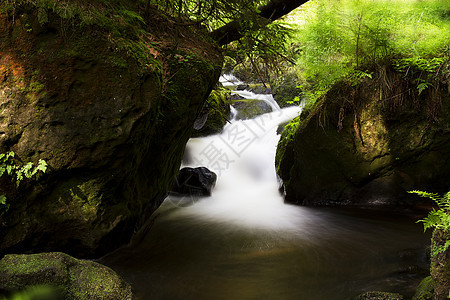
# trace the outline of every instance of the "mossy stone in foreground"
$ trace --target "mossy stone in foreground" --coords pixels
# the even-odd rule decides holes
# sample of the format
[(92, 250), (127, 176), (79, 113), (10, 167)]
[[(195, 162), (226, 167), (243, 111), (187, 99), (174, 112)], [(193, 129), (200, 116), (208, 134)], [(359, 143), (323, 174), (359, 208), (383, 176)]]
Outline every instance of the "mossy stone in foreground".
[(354, 300), (404, 300), (405, 298), (401, 294), (385, 292), (371, 291), (370, 292), (366, 292), (357, 296)]
[(121, 279), (114, 271), (107, 267), (95, 262), (76, 259), (66, 254), (57, 252), (26, 255), (18, 255), (14, 254), (6, 255), (0, 262), (0, 290), (5, 290), (11, 292), (22, 290), (32, 286), (47, 286), (55, 288), (55, 292), (63, 295), (64, 299), (132, 299), (132, 293), (130, 285)]

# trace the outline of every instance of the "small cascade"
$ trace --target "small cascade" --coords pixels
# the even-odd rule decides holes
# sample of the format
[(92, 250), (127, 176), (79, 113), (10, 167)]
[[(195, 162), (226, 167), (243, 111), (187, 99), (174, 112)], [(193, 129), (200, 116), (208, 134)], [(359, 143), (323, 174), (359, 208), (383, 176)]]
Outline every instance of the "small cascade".
[[(280, 136), (276, 133), (278, 126), (297, 116), (302, 109), (298, 107), (280, 108), (271, 104), (273, 111), (251, 119), (230, 121), (221, 134), (190, 139), (186, 147), (184, 166), (206, 166), (218, 175), (217, 182), (210, 197), (189, 196), (181, 197), (169, 196), (154, 214), (145, 231), (130, 245), (102, 259), (103, 263), (118, 271), (131, 285), (140, 299), (308, 299), (323, 300), (352, 298), (366, 290), (387, 290), (403, 293), (410, 298), (423, 275), (414, 275), (404, 272), (410, 267), (427, 269), (425, 246), (430, 238), (422, 234), (422, 228), (407, 216), (369, 211), (356, 213), (344, 210), (302, 207), (285, 204), (279, 192), (274, 163), (276, 147)], [(227, 82), (230, 87), (241, 83), (231, 76), (221, 76), (221, 82)], [(253, 99), (260, 96), (267, 100), (266, 95), (259, 95), (244, 91), (237, 91), (241, 96)], [(236, 109), (232, 108), (232, 115), (237, 115)]]
[(222, 85), (222, 86), (229, 87), (234, 87), (240, 85), (241, 85), (245, 84), (234, 76), (230, 74), (224, 74), (220, 76), (219, 81)]
[(232, 94), (236, 94), (246, 99), (258, 100), (263, 101), (269, 105), (272, 109), (272, 111), (279, 111), (280, 109), (279, 105), (278, 104), (274, 99), (272, 94), (256, 94), (250, 91), (244, 90), (242, 91), (232, 91)]

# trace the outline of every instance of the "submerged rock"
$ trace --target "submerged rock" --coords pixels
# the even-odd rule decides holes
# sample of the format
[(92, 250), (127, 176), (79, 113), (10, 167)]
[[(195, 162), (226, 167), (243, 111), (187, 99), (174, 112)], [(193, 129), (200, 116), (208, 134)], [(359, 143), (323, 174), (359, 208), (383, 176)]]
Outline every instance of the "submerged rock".
[[(23, 182), (18, 190), (11, 186), (0, 185), (0, 194), (6, 194), (10, 210), (0, 212), (0, 253), (36, 251), (61, 251), (80, 257), (100, 256), (126, 243), (165, 198), (179, 168), (186, 143), (191, 135), (193, 125), (220, 74), (222, 57), (217, 47), (205, 41), (206, 31), (195, 26), (178, 26), (153, 8), (147, 21), (132, 24), (139, 33), (137, 37), (126, 22), (146, 17), (135, 1), (122, 1), (119, 8), (116, 3), (106, 5), (103, 1), (80, 2), (76, 1), (57, 2), (51, 6), (38, 2), (20, 1), (9, 14), (4, 13), (8, 3), (0, 2), (0, 153), (13, 150), (22, 162), (45, 160), (50, 168), (37, 184)], [(57, 14), (67, 9), (74, 10), (75, 16), (61, 17)], [(89, 16), (94, 19), (84, 20), (80, 18)], [(104, 22), (113, 22), (103, 27)]]
[(194, 168), (187, 167), (181, 169), (179, 173), (172, 189), (172, 192), (183, 195), (189, 195), (210, 196), (212, 188), (214, 187), (217, 179), (217, 175), (206, 167), (202, 167)]
[(449, 92), (445, 86), (436, 84), (438, 88), (418, 96), (417, 88), (399, 74), (388, 68), (375, 73), (373, 78), (382, 78), (382, 80), (365, 80), (361, 85), (354, 87), (345, 82), (337, 83), (306, 117), (300, 117), (284, 131), (277, 150), (277, 171), (284, 183), (287, 202), (309, 205), (353, 205), (373, 207), (378, 206), (411, 206), (422, 200), (407, 194), (408, 190), (416, 189), (436, 192), (447, 191), (450, 177), (450, 130), (448, 121), (450, 112)]
[(17, 292), (33, 286), (43, 286), (48, 288), (48, 293), (52, 293), (52, 299), (97, 299), (124, 300), (133, 298), (131, 287), (112, 270), (107, 267), (95, 262), (76, 259), (66, 254), (55, 252), (53, 253), (44, 253), (29, 255), (18, 255), (14, 254), (6, 255), (0, 262), (0, 289), (9, 292)]

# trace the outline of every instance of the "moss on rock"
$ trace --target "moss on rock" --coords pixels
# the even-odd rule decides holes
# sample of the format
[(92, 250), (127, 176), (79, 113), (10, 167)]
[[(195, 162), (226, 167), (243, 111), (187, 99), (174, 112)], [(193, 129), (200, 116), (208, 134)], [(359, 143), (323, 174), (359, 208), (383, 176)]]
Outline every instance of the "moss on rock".
[[(179, 169), (185, 145), (191, 134), (193, 124), (199, 114), (208, 95), (218, 80), (223, 57), (216, 46), (207, 42), (206, 30), (196, 26), (178, 26), (161, 12), (151, 8), (151, 16), (145, 17), (145, 11), (134, 1), (125, 0), (80, 2), (75, 0), (67, 1), (40, 0), (36, 1), (14, 1), (16, 7), (12, 10), (4, 7), (11, 1), (0, 2), (0, 153), (13, 150), (21, 160), (34, 162), (43, 159), (50, 165), (46, 175), (36, 184), (21, 185), (20, 189), (0, 187), (0, 194), (6, 193), (11, 207), (0, 222), (0, 253), (35, 251), (63, 251), (76, 256), (99, 256), (126, 243), (164, 199)], [(67, 4), (68, 16), (59, 8)], [(45, 21), (39, 19), (46, 13)]]
[[(444, 299), (448, 299), (450, 296), (450, 248), (447, 248), (445, 251), (437, 253), (437, 254), (431, 257), (431, 276), (434, 282), (434, 298), (439, 300)], [(432, 237), (432, 247), (443, 247), (446, 242), (450, 240), (450, 233), (443, 229), (434, 229)]]
[(193, 131), (193, 137), (204, 136), (209, 135), (221, 132), (223, 128), (226, 124), (229, 119), (230, 113), (230, 106), (228, 102), (228, 99), (230, 95), (230, 91), (224, 88), (217, 88), (212, 90), (200, 115), (200, 117), (197, 121), (202, 123), (204, 122), (202, 119), (206, 118), (206, 122), (202, 125), (200, 129)]
[(79, 260), (63, 253), (53, 252), (55, 253), (44, 253), (29, 255), (6, 255), (0, 262), (0, 289), (11, 292), (19, 291), (34, 286), (46, 286), (54, 288), (55, 293), (60, 294), (66, 299), (80, 300), (83, 299), (132, 299), (132, 293), (130, 285), (125, 282), (113, 271), (109, 268), (100, 264), (90, 261)]
[(403, 300), (406, 298), (400, 294), (396, 293), (382, 292), (374, 291), (370, 291), (372, 292), (367, 292), (357, 296), (354, 300)]
[[(297, 128), (294, 134), (285, 133), (280, 141), (277, 153), (277, 171), (284, 183), (287, 201), (307, 205), (345, 205), (378, 206), (414, 205), (416, 199), (407, 194), (407, 190), (416, 189), (429, 190), (438, 192), (447, 191), (450, 178), (450, 131), (448, 124), (450, 105), (448, 90), (438, 83), (433, 93), (419, 95), (412, 93), (411, 80), (407, 80), (391, 68), (387, 67), (375, 73), (377, 80), (367, 79), (359, 86), (352, 86), (344, 81), (337, 84), (317, 103), (312, 111)], [(438, 102), (442, 104), (438, 116), (429, 116), (429, 109)]]
[(413, 300), (431, 300), (433, 299), (434, 289), (434, 282), (431, 276), (427, 276), (429, 277), (424, 278), (421, 282), (417, 288), (416, 292), (412, 299)]

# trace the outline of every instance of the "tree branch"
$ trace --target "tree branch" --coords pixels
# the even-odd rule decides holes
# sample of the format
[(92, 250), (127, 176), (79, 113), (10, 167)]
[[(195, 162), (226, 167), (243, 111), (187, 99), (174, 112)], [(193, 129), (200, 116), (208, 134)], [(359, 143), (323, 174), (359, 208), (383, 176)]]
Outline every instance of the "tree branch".
[[(287, 14), (296, 8), (303, 4), (309, 0), (272, 0), (265, 5), (258, 8), (258, 15), (263, 18), (267, 19), (269, 23), (274, 21)], [(242, 23), (246, 18), (244, 16), (227, 24), (215, 30), (210, 34), (213, 39), (218, 42), (219, 45), (225, 45), (231, 42), (239, 39), (243, 37), (242, 32)]]

